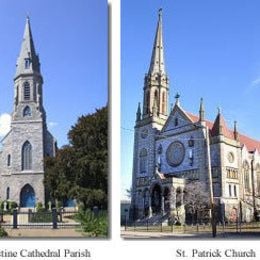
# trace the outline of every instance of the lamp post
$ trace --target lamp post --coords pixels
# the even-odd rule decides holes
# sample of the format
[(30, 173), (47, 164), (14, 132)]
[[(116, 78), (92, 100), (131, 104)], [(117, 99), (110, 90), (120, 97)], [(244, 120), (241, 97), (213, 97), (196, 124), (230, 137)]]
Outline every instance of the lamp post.
[(209, 131), (207, 126), (206, 129), (206, 139), (207, 157), (208, 175), (209, 186), (210, 200), (211, 216), (212, 234), (213, 237), (216, 237), (217, 230), (216, 229), (215, 212), (215, 208), (213, 194), (212, 180), (211, 167), (210, 149), (209, 138)]

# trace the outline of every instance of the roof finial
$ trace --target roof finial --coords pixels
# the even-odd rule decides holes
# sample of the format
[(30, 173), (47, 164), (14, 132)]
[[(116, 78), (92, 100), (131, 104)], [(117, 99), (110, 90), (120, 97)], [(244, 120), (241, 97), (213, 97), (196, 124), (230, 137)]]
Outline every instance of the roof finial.
[(140, 103), (139, 101), (138, 106), (136, 114), (136, 121), (140, 121), (141, 119), (141, 110)]
[(159, 8), (158, 12), (159, 18), (160, 20), (162, 17), (162, 8)]
[(200, 121), (204, 121), (205, 117), (204, 119), (205, 113), (203, 101), (203, 97), (202, 99), (201, 97), (200, 102), (199, 117), (199, 119)]
[(237, 129), (237, 121), (234, 121), (234, 128), (233, 133), (234, 131), (234, 139), (238, 141), (239, 141), (239, 135)]
[(222, 110), (221, 112), (221, 107), (219, 105), (217, 108), (218, 112), (218, 114), (221, 114)]

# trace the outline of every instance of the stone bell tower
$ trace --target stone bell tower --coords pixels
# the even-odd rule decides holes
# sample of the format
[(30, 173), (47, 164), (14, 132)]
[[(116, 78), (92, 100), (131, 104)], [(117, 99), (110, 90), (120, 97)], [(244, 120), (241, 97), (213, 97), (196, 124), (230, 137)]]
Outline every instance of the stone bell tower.
[(46, 122), (46, 116), (43, 104), (42, 88), (43, 84), (43, 78), (41, 74), (39, 57), (36, 52), (33, 40), (29, 18), (27, 16), (22, 44), (19, 56), (17, 60), (15, 77), (14, 78), (14, 104), (11, 122), (11, 131), (2, 139), (2, 150), (0, 160), (1, 186), (0, 191), (1, 200), (9, 200), (16, 201), (22, 207), (34, 207), (37, 202), (45, 203), (45, 190), (43, 182), (44, 178), (44, 156), (55, 156), (55, 149), (56, 143), (54, 139), (47, 129)]
[(150, 178), (154, 175), (155, 171), (156, 160), (154, 151), (155, 147), (155, 139), (157, 131), (162, 129), (168, 117), (169, 80), (165, 68), (162, 24), (162, 9), (159, 9), (158, 15), (158, 19), (152, 52), (148, 73), (145, 74), (143, 92), (143, 111), (141, 111), (141, 107), (139, 103), (136, 115), (135, 133), (134, 140), (134, 153), (132, 179), (132, 197), (130, 214), (132, 219), (138, 218), (139, 212), (143, 211), (143, 204), (148, 204), (148, 191), (144, 194), (140, 194), (139, 189), (142, 180)]

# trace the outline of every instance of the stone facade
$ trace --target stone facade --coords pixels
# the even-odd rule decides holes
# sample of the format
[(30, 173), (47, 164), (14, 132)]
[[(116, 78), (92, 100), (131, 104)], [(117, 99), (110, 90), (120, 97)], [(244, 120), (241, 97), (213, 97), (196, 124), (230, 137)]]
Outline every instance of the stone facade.
[[(44, 172), (44, 156), (55, 156), (56, 142), (47, 129), (46, 122), (46, 116), (42, 101), (42, 88), (43, 80), (41, 75), (39, 59), (35, 52), (29, 20), (27, 18), (25, 29), (21, 50), (17, 61), (16, 74), (14, 80), (14, 107), (11, 122), (11, 129), (7, 135), (2, 139), (2, 149), (0, 155), (0, 200), (9, 200), (17, 202), (21, 207), (33, 207), (39, 202), (45, 203)], [(24, 147), (28, 143), (28, 148)]]
[[(183, 197), (188, 196), (187, 191), (189, 185), (200, 183), (201, 193), (206, 193), (208, 198), (211, 198), (219, 221), (237, 221), (238, 217), (243, 221), (249, 222), (258, 218), (260, 210), (260, 142), (239, 133), (235, 121), (233, 129), (228, 128), (222, 115), (219, 110), (214, 122), (207, 121), (204, 116), (205, 111), (202, 99), (200, 103), (198, 115), (191, 114), (183, 109), (180, 104), (179, 95), (176, 95), (176, 103), (168, 115), (168, 102), (169, 80), (165, 70), (162, 35), (162, 20), (160, 11), (153, 50), (151, 64), (148, 72), (145, 76), (144, 87), (144, 103), (142, 112), (140, 104), (137, 109), (134, 142), (133, 170), (132, 177), (132, 195), (130, 216), (135, 220), (151, 218), (157, 215), (168, 214), (169, 218), (178, 216), (180, 222), (187, 222), (187, 202)], [(210, 199), (205, 204), (210, 204)], [(205, 210), (210, 209), (209, 205)]]

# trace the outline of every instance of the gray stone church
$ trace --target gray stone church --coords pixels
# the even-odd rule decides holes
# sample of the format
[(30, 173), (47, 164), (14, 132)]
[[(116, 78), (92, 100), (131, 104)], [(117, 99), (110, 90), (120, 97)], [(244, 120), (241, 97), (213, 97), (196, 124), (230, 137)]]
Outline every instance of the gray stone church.
[(259, 217), (260, 205), (260, 142), (238, 132), (236, 122), (231, 130), (226, 124), (224, 118), (219, 109), (214, 122), (206, 120), (204, 107), (202, 98), (198, 104), (198, 115), (192, 114), (180, 106), (179, 95), (176, 95), (176, 103), (168, 114), (169, 94), (169, 78), (165, 70), (163, 38), (162, 33), (162, 14), (160, 10), (149, 70), (144, 79), (143, 96), (143, 103), (142, 110), (139, 102), (136, 115), (132, 180), (132, 193), (130, 213), (132, 219), (138, 221), (147, 220), (156, 221), (160, 218), (169, 219), (173, 217), (178, 218), (181, 223), (188, 222), (187, 202), (184, 197), (188, 197), (187, 187), (193, 184), (198, 187), (196, 193), (203, 192), (212, 200), (219, 221), (237, 221), (238, 217), (243, 221), (249, 222)]
[(16, 72), (14, 78), (14, 100), (11, 124), (11, 129), (2, 140), (2, 148), (0, 154), (0, 201), (9, 200), (17, 202), (20, 207), (34, 207), (38, 202), (45, 203), (44, 172), (44, 156), (55, 156), (56, 142), (53, 137), (47, 129), (46, 120), (46, 114), (43, 105), (42, 86), (43, 88), (43, 78), (41, 74), (39, 58), (35, 50), (34, 44), (31, 31), (29, 18), (27, 18), (25, 28), (21, 49), (16, 66)]

